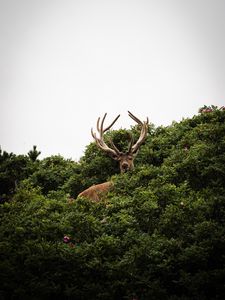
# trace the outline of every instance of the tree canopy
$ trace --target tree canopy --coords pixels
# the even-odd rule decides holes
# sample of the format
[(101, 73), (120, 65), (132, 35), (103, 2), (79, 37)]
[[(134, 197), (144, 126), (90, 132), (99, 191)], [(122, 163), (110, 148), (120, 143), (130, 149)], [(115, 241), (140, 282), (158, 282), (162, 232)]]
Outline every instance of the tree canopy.
[[(40, 153), (35, 146), (27, 155), (17, 155), (0, 150), (0, 213), (1, 217), (0, 244), (0, 299), (115, 299), (142, 300), (153, 299), (186, 300), (223, 299), (225, 292), (225, 119), (225, 109), (213, 106), (205, 106), (194, 116), (166, 127), (149, 126), (149, 134), (135, 161), (135, 168), (131, 173), (119, 174), (118, 164), (98, 149), (94, 143), (88, 144), (84, 155), (78, 163), (59, 156), (37, 159)], [(84, 188), (112, 179), (114, 187), (108, 194), (106, 201), (95, 203), (77, 196)], [(119, 147), (126, 147), (127, 139), (126, 131), (121, 129), (107, 133)], [(137, 136), (137, 126), (130, 129)]]

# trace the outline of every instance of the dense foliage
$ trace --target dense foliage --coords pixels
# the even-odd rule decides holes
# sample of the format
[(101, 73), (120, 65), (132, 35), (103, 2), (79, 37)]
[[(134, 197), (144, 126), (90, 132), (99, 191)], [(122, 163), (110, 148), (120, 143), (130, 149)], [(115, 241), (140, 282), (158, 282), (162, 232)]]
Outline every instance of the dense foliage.
[[(0, 280), (0, 299), (140, 299), (162, 299), (179, 300), (224, 299), (225, 287), (225, 110), (213, 106), (200, 109), (199, 114), (190, 119), (186, 119), (167, 127), (149, 128), (149, 134), (135, 161), (136, 168), (133, 172), (114, 175), (119, 172), (116, 163), (99, 151), (94, 143), (88, 144), (84, 157), (77, 163), (59, 156), (52, 156), (41, 160), (37, 159), (40, 153), (35, 147), (26, 155), (16, 155), (0, 150), (0, 195), (1, 199)], [(81, 198), (71, 201), (71, 197), (75, 198), (80, 191), (94, 183), (102, 182), (111, 178), (114, 183), (114, 188), (109, 194), (106, 202), (95, 203)], [(123, 129), (109, 133), (120, 147), (126, 147), (126, 133)], [(137, 128), (133, 127), (132, 132), (137, 135)]]

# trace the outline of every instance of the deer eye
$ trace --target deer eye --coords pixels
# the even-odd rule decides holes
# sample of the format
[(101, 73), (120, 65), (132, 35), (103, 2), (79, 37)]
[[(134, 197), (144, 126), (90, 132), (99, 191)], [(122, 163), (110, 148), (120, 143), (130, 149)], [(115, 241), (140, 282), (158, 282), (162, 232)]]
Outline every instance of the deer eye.
[(115, 155), (112, 156), (113, 159), (118, 161), (119, 159), (119, 157)]

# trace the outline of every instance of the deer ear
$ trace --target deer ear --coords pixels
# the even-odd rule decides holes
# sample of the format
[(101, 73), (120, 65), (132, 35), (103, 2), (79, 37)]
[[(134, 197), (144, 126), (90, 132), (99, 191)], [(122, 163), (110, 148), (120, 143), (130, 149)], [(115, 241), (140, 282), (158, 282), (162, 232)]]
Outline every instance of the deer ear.
[(139, 150), (140, 149), (136, 149), (136, 151), (132, 153), (135, 158), (137, 154), (138, 154)]
[(119, 161), (119, 157), (116, 155), (111, 155), (111, 156), (114, 160)]

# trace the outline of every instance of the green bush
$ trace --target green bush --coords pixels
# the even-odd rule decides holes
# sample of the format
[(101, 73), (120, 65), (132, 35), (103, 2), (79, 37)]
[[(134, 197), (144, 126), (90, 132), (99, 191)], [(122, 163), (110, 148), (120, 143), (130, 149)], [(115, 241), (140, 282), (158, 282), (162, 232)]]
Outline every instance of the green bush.
[[(91, 143), (87, 148), (84, 156), (78, 164), (55, 156), (40, 161), (1, 152), (0, 181), (7, 175), (7, 180), (17, 180), (17, 187), (12, 190), (8, 188), (3, 191), (7, 197), (0, 207), (1, 216), (0, 241), (0, 280), (1, 284), (0, 295), (1, 299), (119, 299), (137, 299), (200, 300), (213, 299), (222, 300), (225, 293), (225, 184), (224, 150), (225, 146), (225, 111), (214, 107), (203, 107), (198, 115), (165, 128), (150, 128), (148, 137), (137, 158), (135, 170), (129, 173), (115, 175), (117, 167)], [(115, 183), (105, 202), (94, 203), (85, 199), (71, 200), (84, 188), (91, 184), (110, 179)], [(125, 132), (121, 130), (109, 133), (114, 136), (115, 143), (119, 143)], [(12, 172), (14, 162), (17, 169), (24, 172)], [(125, 147), (126, 143), (122, 139), (120, 147)], [(136, 134), (136, 128), (130, 129)], [(7, 164), (7, 174), (4, 168)]]

